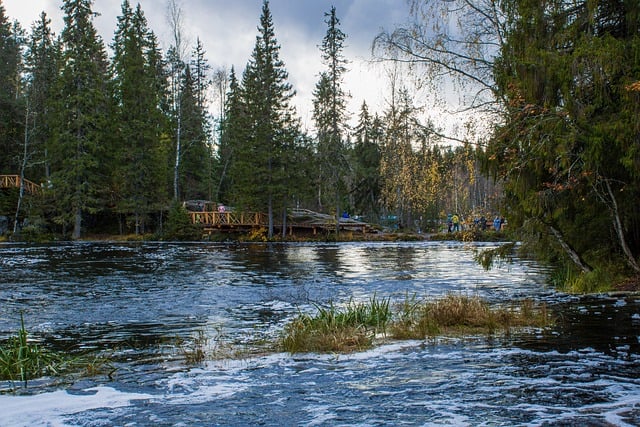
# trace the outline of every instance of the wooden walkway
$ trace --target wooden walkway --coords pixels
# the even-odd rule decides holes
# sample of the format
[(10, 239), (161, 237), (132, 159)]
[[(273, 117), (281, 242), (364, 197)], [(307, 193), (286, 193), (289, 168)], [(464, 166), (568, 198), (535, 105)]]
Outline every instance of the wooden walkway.
[[(221, 231), (244, 231), (268, 226), (268, 214), (257, 212), (232, 212), (190, 211), (189, 215), (193, 224), (202, 226), (205, 232)], [(304, 210), (295, 210), (290, 213), (286, 226), (288, 234), (292, 234), (297, 231), (303, 231), (315, 235), (319, 232), (335, 231), (336, 227), (335, 217)], [(372, 231), (372, 227), (367, 223), (347, 218), (340, 218), (340, 230), (365, 233)], [(282, 231), (283, 223), (277, 223), (273, 226), (278, 230)]]
[(23, 179), (18, 175), (0, 175), (0, 188), (20, 188), (22, 184), (26, 193), (38, 195), (42, 193), (42, 189), (41, 186), (27, 179)]

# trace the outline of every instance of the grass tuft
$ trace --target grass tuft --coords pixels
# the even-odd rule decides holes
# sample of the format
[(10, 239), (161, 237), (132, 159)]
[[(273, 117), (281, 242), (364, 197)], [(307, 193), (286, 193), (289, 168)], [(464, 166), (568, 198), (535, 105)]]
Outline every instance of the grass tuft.
[(449, 294), (443, 298), (435, 301), (417, 301), (414, 296), (401, 304), (398, 319), (390, 328), (390, 335), (397, 339), (421, 339), (438, 335), (456, 335), (468, 333), (481, 333), (492, 334), (499, 330), (509, 332), (511, 328), (534, 327), (547, 327), (553, 323), (545, 305), (538, 306), (531, 300), (525, 300), (513, 305), (492, 308), (488, 302), (477, 296), (470, 296)]
[(396, 311), (392, 312), (388, 299), (379, 300), (374, 297), (367, 303), (356, 304), (351, 302), (343, 309), (338, 309), (332, 304), (325, 308), (318, 306), (316, 315), (300, 314), (285, 327), (281, 341), (281, 348), (289, 353), (304, 352), (347, 352), (367, 349), (373, 345), (377, 333), (384, 333), (395, 339), (422, 339), (439, 335), (457, 335), (469, 333), (481, 333), (492, 334), (500, 330), (510, 332), (511, 328), (536, 327), (547, 327), (553, 323), (545, 305), (538, 306), (531, 300), (525, 300), (513, 305), (492, 308), (487, 301), (480, 298), (461, 295), (448, 295), (441, 299), (433, 301), (418, 300), (415, 295), (406, 297), (397, 307)]
[(613, 269), (598, 268), (590, 272), (583, 273), (579, 273), (569, 269), (564, 272), (557, 271), (553, 281), (554, 281), (557, 289), (563, 292), (574, 294), (583, 294), (602, 293), (611, 291), (614, 284), (621, 280), (622, 275)]
[(361, 350), (371, 347), (376, 334), (385, 332), (388, 324), (392, 317), (389, 299), (377, 299), (375, 295), (366, 303), (356, 303), (351, 300), (342, 310), (332, 303), (327, 307), (316, 306), (317, 314), (313, 316), (301, 313), (289, 324), (285, 328), (281, 343), (282, 349), (291, 353), (312, 351), (313, 352), (347, 352)]
[(81, 372), (85, 375), (95, 375), (101, 373), (104, 367), (109, 364), (105, 361), (98, 357), (77, 356), (73, 357), (66, 354), (49, 350), (29, 341), (27, 332), (24, 325), (24, 318), (21, 312), (21, 325), (17, 336), (9, 338), (7, 342), (0, 346), (0, 380), (15, 382), (21, 382), (26, 389), (29, 380), (46, 376), (61, 376), (61, 375)]
[(179, 337), (176, 337), (175, 344), (180, 354), (183, 356), (186, 363), (192, 365), (200, 363), (206, 360), (207, 356), (207, 349), (209, 345), (209, 340), (204, 331), (202, 330), (198, 330), (195, 336), (189, 341), (184, 340)]

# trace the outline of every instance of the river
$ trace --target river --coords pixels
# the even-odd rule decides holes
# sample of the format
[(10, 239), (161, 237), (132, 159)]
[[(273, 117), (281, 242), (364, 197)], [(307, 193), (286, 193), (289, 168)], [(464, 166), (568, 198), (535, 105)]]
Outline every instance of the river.
[[(559, 293), (547, 285), (547, 270), (531, 261), (518, 259), (486, 271), (474, 262), (474, 252), (492, 245), (446, 242), (303, 244), (128, 243), (103, 242), (38, 245), (0, 243), (0, 340), (17, 334), (21, 312), (31, 338), (53, 348), (69, 351), (97, 350), (111, 355), (115, 371), (110, 375), (70, 379), (45, 378), (30, 382), (26, 389), (10, 390), (17, 385), (0, 381), (0, 426), (411, 426), (612, 426), (640, 426), (640, 302), (634, 298), (598, 296), (580, 298)], [(434, 299), (449, 293), (479, 295), (495, 305), (529, 297), (547, 304), (558, 320), (549, 330), (526, 330), (506, 336), (475, 336), (386, 343), (368, 351), (349, 354), (320, 354), (254, 353), (250, 350), (277, 339), (284, 325), (301, 311), (313, 312), (316, 304), (366, 301), (374, 295), (400, 303), (410, 294)], [(186, 348), (200, 338), (205, 338), (209, 361), (188, 365), (175, 345), (181, 340)]]

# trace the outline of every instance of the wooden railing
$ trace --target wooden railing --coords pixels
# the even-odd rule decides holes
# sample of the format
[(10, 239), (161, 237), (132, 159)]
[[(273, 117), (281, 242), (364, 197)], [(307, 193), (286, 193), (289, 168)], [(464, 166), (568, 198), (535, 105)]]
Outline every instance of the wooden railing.
[(266, 214), (257, 212), (189, 212), (190, 217), (193, 224), (199, 224), (204, 226), (217, 227), (227, 227), (231, 228), (236, 227), (259, 227), (267, 224), (267, 218)]
[(19, 188), (23, 185), (25, 191), (31, 194), (41, 194), (42, 190), (41, 186), (36, 184), (28, 179), (23, 179), (18, 175), (0, 175), (0, 188)]
[[(264, 227), (268, 226), (268, 216), (266, 213), (254, 212), (236, 212), (230, 211), (226, 212), (208, 211), (188, 211), (193, 224), (202, 226), (206, 230), (211, 231), (215, 229), (226, 231), (237, 229), (246, 229)], [(286, 226), (288, 230), (289, 234), (293, 234), (294, 230), (303, 230), (315, 234), (323, 230), (335, 230), (336, 226), (335, 220), (333, 216), (319, 214), (308, 211), (302, 213), (295, 211)], [(341, 218), (339, 225), (341, 230), (352, 231), (366, 233), (372, 231), (371, 226), (366, 223), (349, 219)], [(278, 223), (273, 226), (281, 230), (282, 224)], [(313, 218), (308, 218), (312, 214), (316, 216)]]

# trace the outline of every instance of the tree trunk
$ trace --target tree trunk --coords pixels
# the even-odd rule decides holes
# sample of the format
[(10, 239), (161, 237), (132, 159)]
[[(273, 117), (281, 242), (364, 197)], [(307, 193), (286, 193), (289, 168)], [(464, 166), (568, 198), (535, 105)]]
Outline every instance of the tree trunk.
[(72, 234), (72, 239), (76, 240), (80, 238), (81, 237), (82, 215), (82, 210), (79, 208), (77, 208), (75, 213), (74, 228)]
[(176, 134), (176, 152), (174, 168), (174, 180), (173, 184), (174, 190), (174, 195), (173, 197), (174, 201), (178, 201), (179, 191), (178, 185), (179, 183), (179, 172), (181, 153), (181, 115), (180, 98), (178, 101), (177, 127)]
[(610, 185), (609, 180), (604, 179), (607, 191), (611, 201), (610, 211), (613, 217), (613, 223), (619, 242), (626, 257), (628, 263), (636, 273), (640, 273), (640, 267), (637, 262), (626, 241), (617, 203), (615, 196)]
[(224, 180), (229, 162), (229, 158), (228, 156), (225, 160), (223, 168), (217, 188), (215, 200), (219, 202), (221, 199), (221, 191)]
[(268, 238), (271, 239), (273, 238), (274, 229), (273, 210), (273, 202), (272, 198), (273, 198), (271, 194), (269, 194), (268, 199)]
[(340, 231), (340, 219), (341, 215), (340, 210), (340, 194), (338, 189), (338, 183), (336, 178), (336, 236), (338, 236)]
[(564, 239), (561, 232), (550, 224), (547, 224), (547, 226), (565, 252), (578, 268), (584, 273), (591, 272), (592, 268), (582, 260), (580, 256)]
[(27, 100), (27, 104), (25, 118), (24, 142), (23, 149), (23, 155), (20, 172), (19, 194), (14, 220), (13, 234), (17, 233), (19, 220), (19, 214), (21, 209), (22, 203), (24, 196), (24, 184), (25, 176), (24, 176), (27, 163), (28, 149), (28, 128), (29, 106)]
[(286, 239), (287, 221), (287, 210), (286, 205), (283, 205), (282, 218), (282, 239), (284, 240)]

